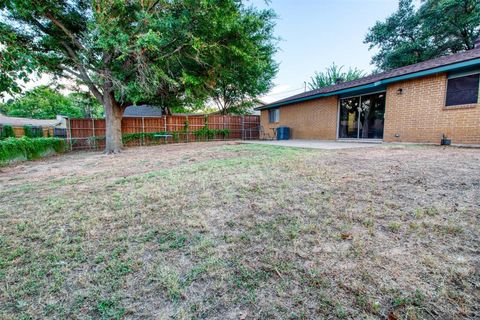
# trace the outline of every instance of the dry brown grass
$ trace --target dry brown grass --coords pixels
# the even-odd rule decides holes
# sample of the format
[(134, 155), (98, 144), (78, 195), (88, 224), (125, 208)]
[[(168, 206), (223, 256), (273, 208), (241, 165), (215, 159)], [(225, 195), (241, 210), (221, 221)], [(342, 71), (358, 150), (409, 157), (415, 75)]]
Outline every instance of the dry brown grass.
[(452, 319), (480, 317), (479, 277), (480, 154), (478, 150), (432, 147), (394, 146), (334, 151), (309, 150), (226, 143), (198, 144), (131, 148), (117, 156), (105, 156), (98, 153), (76, 153), (0, 169), (0, 318), (58, 318), (198, 319), (333, 318)]

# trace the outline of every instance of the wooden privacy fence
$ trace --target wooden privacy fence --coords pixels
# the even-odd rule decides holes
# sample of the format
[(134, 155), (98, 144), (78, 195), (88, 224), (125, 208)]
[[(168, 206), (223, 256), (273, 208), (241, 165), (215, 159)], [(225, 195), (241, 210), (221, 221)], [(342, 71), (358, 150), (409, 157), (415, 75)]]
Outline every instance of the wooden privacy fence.
[[(56, 137), (55, 132), (56, 128), (48, 126), (24, 126), (8, 125), (12, 127), (14, 135), (18, 138), (22, 137), (26, 135), (26, 127), (30, 128), (31, 131), (40, 132), (39, 135), (45, 137)], [(0, 124), (0, 135), (2, 131), (4, 126), (4, 125)]]
[[(122, 133), (124, 144), (128, 146), (173, 143), (182, 143), (200, 141), (231, 140), (252, 140), (259, 139), (260, 117), (255, 115), (236, 116), (228, 115), (172, 115), (159, 117), (126, 117), (122, 119)], [(73, 150), (84, 149), (102, 149), (105, 145), (105, 119), (69, 119), (68, 139)]]

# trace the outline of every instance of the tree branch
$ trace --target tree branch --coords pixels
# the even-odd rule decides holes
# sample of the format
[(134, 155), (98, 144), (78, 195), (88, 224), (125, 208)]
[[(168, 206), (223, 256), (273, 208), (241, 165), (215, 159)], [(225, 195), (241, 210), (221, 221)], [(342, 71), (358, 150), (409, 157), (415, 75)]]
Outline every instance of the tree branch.
[(64, 66), (59, 65), (58, 67), (62, 70), (78, 78), (82, 79), (82, 75), (81, 74), (74, 71)]
[(59, 20), (54, 17), (51, 13), (47, 12), (45, 15), (50, 21), (58, 27), (71, 39), (73, 44), (79, 49), (81, 50), (85, 50), (85, 48), (79, 41), (72, 32), (69, 31)]
[[(73, 75), (84, 82), (95, 97), (103, 105), (103, 95), (98, 89), (88, 75), (87, 71), (84, 65), (81, 63), (73, 49), (69, 46), (64, 41), (60, 41), (66, 52), (68, 56), (72, 59), (76, 66), (79, 71), (79, 73), (62, 66), (59, 66), (61, 69)], [(32, 16), (31, 18), (33, 23), (43, 32), (46, 34), (53, 36), (49, 30), (45, 27), (36, 19)]]
[(148, 7), (147, 12), (150, 12), (153, 8), (157, 7), (156, 6), (160, 1), (161, 0), (157, 0), (152, 3), (154, 4), (152, 4)]
[(92, 93), (97, 99), (99, 102), (103, 104), (103, 95), (95, 85), (88, 75), (87, 71), (83, 65), (79, 60), (72, 48), (67, 44), (63, 41), (61, 41), (62, 46), (64, 46), (68, 56), (73, 60), (79, 72), (80, 79), (83, 80)]

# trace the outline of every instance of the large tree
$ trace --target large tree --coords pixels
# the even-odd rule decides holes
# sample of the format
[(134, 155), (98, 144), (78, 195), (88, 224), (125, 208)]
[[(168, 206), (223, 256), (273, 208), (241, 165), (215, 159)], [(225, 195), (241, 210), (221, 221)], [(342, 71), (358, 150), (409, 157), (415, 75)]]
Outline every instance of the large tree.
[(349, 68), (347, 71), (343, 71), (343, 66), (338, 66), (333, 62), (332, 65), (326, 68), (324, 72), (315, 72), (314, 76), (312, 76), (308, 84), (309, 89), (312, 90), (321, 88), (344, 82), (352, 81), (360, 78), (366, 75), (362, 70)]
[[(37, 69), (63, 77), (71, 77), (88, 87), (93, 96), (104, 106), (106, 121), (106, 153), (118, 153), (122, 147), (121, 132), (121, 118), (126, 107), (132, 104), (149, 104), (173, 107), (187, 101), (206, 97), (218, 78), (217, 68), (224, 66), (222, 60), (226, 54), (244, 50), (230, 43), (231, 35), (244, 35), (241, 23), (222, 24), (228, 20), (235, 21), (243, 19), (247, 15), (260, 13), (254, 10), (248, 10), (237, 0), (89, 0), (0, 0), (3, 15), (0, 21), (0, 28), (5, 31), (0, 36), (1, 49), (6, 55), (23, 50), (28, 52)], [(18, 64), (17, 70), (22, 70), (26, 64)]]
[(257, 13), (252, 9), (248, 9), (247, 14), (239, 19), (226, 18), (223, 23), (227, 30), (237, 30), (237, 32), (226, 32), (224, 36), (235, 49), (223, 55), (214, 63), (218, 64), (215, 69), (217, 80), (212, 85), (211, 96), (221, 114), (234, 113), (242, 113), (256, 103), (257, 96), (267, 93), (271, 88), (279, 65), (273, 60), (273, 56), (277, 49), (276, 40), (273, 35), (275, 14), (271, 11), (264, 11)]
[(413, 0), (399, 0), (399, 9), (384, 21), (378, 21), (369, 31), (364, 42), (370, 44), (370, 49), (379, 48), (378, 53), (373, 56), (372, 63), (376, 65), (379, 70), (387, 70), (412, 64), (449, 54), (472, 49), (475, 41), (480, 35), (480, 2), (476, 0), (423, 0), (419, 9), (414, 8)]

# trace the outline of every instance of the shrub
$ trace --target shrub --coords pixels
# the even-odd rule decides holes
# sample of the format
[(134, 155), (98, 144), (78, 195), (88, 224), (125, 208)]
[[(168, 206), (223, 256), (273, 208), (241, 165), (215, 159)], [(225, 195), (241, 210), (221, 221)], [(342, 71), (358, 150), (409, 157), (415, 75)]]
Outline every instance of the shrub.
[(16, 160), (29, 160), (36, 159), (51, 153), (60, 153), (64, 152), (66, 148), (66, 144), (65, 140), (57, 138), (36, 138), (34, 139), (26, 137), (20, 138), (10, 138), (0, 141), (0, 165), (4, 165)]
[(0, 132), (0, 140), (7, 139), (5, 138), (15, 137), (15, 134), (12, 126), (8, 125), (4, 125), (2, 128), (2, 130)]
[(26, 125), (25, 127), (24, 125), (24, 135), (27, 137), (32, 138), (36, 138), (43, 137), (43, 128), (38, 126), (30, 126)]
[(123, 134), (122, 137), (123, 142), (126, 143), (136, 140), (152, 140), (156, 139), (154, 135), (171, 135), (171, 133), (167, 132), (149, 132), (147, 133), (131, 133)]
[(124, 134), (122, 135), (122, 139), (123, 143), (127, 143), (131, 141), (139, 140), (144, 141), (146, 140), (151, 141), (163, 141), (165, 142), (167, 140), (161, 140), (164, 138), (159, 138), (154, 136), (157, 135), (171, 135), (173, 140), (173, 141), (178, 142), (179, 140), (179, 132), (171, 132), (161, 131), (163, 132), (159, 132), (137, 133), (130, 133)]
[(208, 139), (212, 139), (216, 136), (218, 135), (224, 138), (229, 136), (227, 135), (231, 134), (229, 129), (210, 129), (206, 126), (205, 126), (200, 129), (192, 132), (194, 135), (200, 138), (202, 137)]

